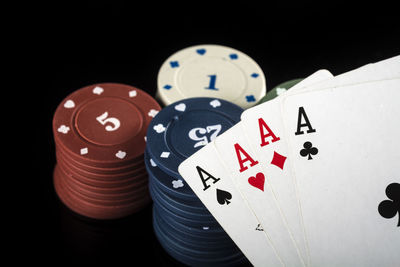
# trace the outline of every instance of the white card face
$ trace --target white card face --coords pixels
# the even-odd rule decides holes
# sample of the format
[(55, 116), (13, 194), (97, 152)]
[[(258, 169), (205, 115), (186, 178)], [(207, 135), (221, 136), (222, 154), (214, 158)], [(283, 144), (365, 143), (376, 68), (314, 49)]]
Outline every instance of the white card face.
[(308, 87), (330, 79), (334, 77), (331, 73), (327, 70), (322, 69), (317, 71), (311, 75), (307, 77), (291, 88), (283, 94), (279, 95), (282, 96), (286, 96), (295, 93), (301, 92), (307, 90)]
[[(303, 89), (297, 90), (289, 90), (288, 92), (292, 94), (312, 91), (324, 89), (329, 88), (340, 87), (346, 85), (353, 85), (368, 82), (385, 80), (389, 79), (400, 78), (400, 56), (396, 56), (379, 62), (366, 65), (356, 69), (336, 76), (330, 79), (325, 79), (324, 81), (310, 85), (308, 85)], [(282, 96), (290, 95), (286, 94)]]
[(282, 262), (271, 242), (266, 232), (261, 229), (259, 222), (234, 184), (229, 174), (224, 168), (217, 155), (213, 142), (211, 142), (182, 163), (179, 167), (179, 172), (199, 198), (244, 254), (254, 266), (284, 266)]
[[(272, 190), (267, 181), (270, 178), (269, 173), (265, 173), (263, 167), (270, 164), (270, 161), (266, 162), (258, 159), (251, 147), (243, 131), (243, 127), (239, 123), (215, 139), (215, 146), (222, 161), (225, 167), (228, 171), (237, 187), (247, 201), (250, 207), (256, 215), (264, 230), (270, 238), (272, 243), (286, 266), (305, 266), (304, 256), (300, 252), (294, 241), (293, 236), (288, 230), (287, 224), (282, 215), (278, 204)], [(301, 230), (299, 234), (304, 234)]]
[[(306, 238), (302, 221), (301, 211), (296, 191), (295, 184), (291, 175), (290, 169), (286, 167), (286, 162), (288, 155), (284, 133), (284, 128), (280, 112), (281, 97), (277, 98), (245, 111), (242, 115), (242, 124), (244, 133), (243, 137), (247, 139), (251, 150), (255, 152), (255, 156), (261, 162), (266, 176), (266, 183), (268, 183), (282, 211), (283, 217), (288, 226), (289, 231), (293, 237), (298, 248), (307, 265), (309, 259)], [(317, 72), (300, 82), (283, 95), (284, 96), (300, 90), (306, 86), (331, 78), (333, 76), (327, 71), (323, 70)], [(265, 136), (265, 138), (261, 138), (261, 133), (260, 128)]]
[(312, 266), (398, 266), (400, 260), (399, 202), (400, 170), (400, 127), (399, 123), (400, 113), (400, 79), (389, 80), (328, 89), (288, 96), (283, 103), (284, 116), (291, 160), (290, 164), (293, 169), (298, 188), (304, 221), (310, 252)]
[[(399, 76), (400, 64), (400, 57), (399, 56), (373, 64), (369, 64), (353, 71), (334, 77), (328, 73), (321, 71), (315, 73), (304, 80), (279, 97), (273, 100), (247, 110), (242, 115), (243, 125), (247, 135), (256, 153), (263, 160), (272, 160), (275, 152), (277, 152), (284, 156), (288, 155), (286, 132), (282, 122), (282, 109), (281, 100), (287, 96), (305, 91), (310, 91), (321, 90), (321, 88), (336, 87), (347, 84), (354, 84), (376, 80), (388, 79)], [(298, 198), (291, 168), (285, 168), (279, 174), (272, 164), (264, 168), (271, 178), (269, 180), (288, 223), (289, 229), (293, 234), (297, 244), (302, 252), (307, 251), (307, 236), (300, 235), (303, 231), (301, 211), (298, 207), (302, 204), (298, 202)], [(261, 147), (260, 130), (259, 118), (262, 118), (265, 123), (280, 140), (275, 142), (268, 142), (268, 145)], [(276, 134), (275, 129), (281, 130), (281, 133)], [(264, 133), (268, 135), (268, 130), (263, 128)], [(267, 138), (271, 141), (271, 135)], [(287, 159), (289, 165), (291, 160)]]

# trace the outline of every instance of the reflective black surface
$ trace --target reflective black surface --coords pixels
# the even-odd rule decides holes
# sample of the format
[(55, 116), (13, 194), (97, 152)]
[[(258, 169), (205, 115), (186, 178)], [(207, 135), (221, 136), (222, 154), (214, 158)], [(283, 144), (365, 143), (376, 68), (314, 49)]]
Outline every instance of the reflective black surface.
[(3, 229), (13, 236), (6, 250), (13, 252), (13, 261), (27, 260), (31, 263), (49, 263), (55, 266), (81, 263), (85, 265), (106, 264), (112, 266), (180, 266), (177, 262), (170, 258), (159, 245), (152, 230), (151, 221), (151, 205), (141, 212), (121, 220), (102, 222), (86, 219), (71, 212), (59, 202), (52, 186), (52, 173), (55, 162), (55, 149), (52, 137), (51, 122), (54, 111), (66, 95), (83, 86), (99, 82), (119, 82), (133, 85), (155, 95), (158, 70), (165, 59), (178, 50), (191, 45), (204, 44), (220, 44), (235, 48), (249, 55), (260, 65), (265, 74), (268, 88), (290, 79), (305, 77), (324, 67), (336, 75), (370, 63), (400, 54), (400, 34), (394, 7), (376, 4), (372, 7), (351, 7), (334, 3), (322, 3), (316, 6), (310, 3), (298, 3), (294, 6), (283, 4), (262, 7), (255, 3), (234, 3), (216, 8), (214, 3), (197, 2), (190, 4), (186, 3), (181, 11), (168, 3), (154, 3), (150, 6), (117, 3), (103, 4), (96, 1), (91, 1), (78, 5), (59, 5), (21, 6), (16, 19), (22, 23), (13, 33), (14, 49), (10, 55), (15, 57), (18, 73), (12, 88), (16, 95), (13, 99), (4, 98), (12, 107), (7, 113), (18, 127), (10, 131), (17, 142), (11, 142), (17, 155), (10, 159), (18, 164), (13, 169), (12, 181), (17, 185), (12, 187), (12, 196), (8, 198), (7, 206), (11, 208), (12, 214), (6, 218), (15, 227)]

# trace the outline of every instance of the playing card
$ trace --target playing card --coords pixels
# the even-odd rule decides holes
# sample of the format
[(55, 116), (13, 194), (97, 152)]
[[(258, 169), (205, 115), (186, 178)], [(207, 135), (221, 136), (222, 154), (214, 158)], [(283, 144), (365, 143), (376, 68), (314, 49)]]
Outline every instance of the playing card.
[[(284, 129), (280, 113), (280, 97), (246, 111), (242, 115), (242, 119), (241, 123), (243, 132), (243, 137), (248, 140), (248, 149), (254, 152), (254, 156), (258, 159), (266, 177), (266, 183), (269, 184), (272, 194), (278, 202), (281, 209), (284, 221), (287, 223), (288, 229), (294, 240), (306, 264), (308, 260), (307, 243), (302, 224), (302, 217), (294, 182), (290, 172), (285, 163), (288, 153), (284, 146), (286, 145), (283, 130)], [(317, 71), (317, 72), (303, 80), (283, 95), (289, 94), (303, 88), (308, 85), (333, 77), (327, 70)], [(256, 210), (256, 213), (262, 223), (269, 220), (270, 216), (264, 211), (261, 216)], [(259, 198), (265, 203), (268, 194), (260, 194)], [(245, 194), (245, 197), (255, 197), (250, 191), (249, 195)], [(215, 143), (219, 144), (219, 140)]]
[(333, 88), (342, 86), (347, 85), (353, 85), (361, 83), (376, 81), (380, 81), (389, 79), (400, 78), (400, 56), (396, 56), (391, 58), (374, 63), (368, 64), (351, 71), (338, 75), (329, 79), (325, 79), (319, 82), (315, 82), (305, 85), (302, 89), (294, 90), (290, 90), (283, 94), (282, 97), (287, 96), (291, 94), (295, 94), (304, 92), (308, 92), (328, 88)]
[[(292, 235), (288, 230), (287, 223), (282, 215), (280, 208), (268, 182), (269, 177), (269, 173), (265, 173), (263, 166), (269, 164), (273, 164), (276, 168), (281, 170), (284, 166), (286, 157), (277, 154), (272, 163), (259, 160), (253, 151), (244, 133), (240, 122), (215, 139), (215, 146), (221, 160), (235, 184), (259, 220), (265, 232), (268, 233), (272, 243), (286, 266), (305, 266), (305, 262), (304, 257), (307, 255), (302, 255)], [(304, 241), (301, 245), (304, 245)]]
[[(282, 109), (281, 100), (290, 95), (296, 94), (302, 91), (313, 91), (328, 87), (337, 87), (343, 84), (353, 84), (365, 82), (371, 80), (380, 80), (392, 78), (398, 76), (400, 68), (399, 63), (399, 57), (395, 57), (378, 63), (367, 65), (350, 72), (332, 78), (325, 75), (321, 75), (317, 72), (301, 82), (290, 90), (274, 100), (270, 101), (246, 111), (242, 115), (243, 126), (246, 134), (250, 142), (258, 157), (264, 162), (273, 162), (275, 152), (285, 156), (289, 155), (286, 140), (285, 128), (281, 117)], [(273, 191), (282, 209), (290, 230), (303, 254), (305, 249), (307, 252), (307, 239), (303, 232), (301, 210), (296, 193), (296, 189), (291, 168), (285, 167), (281, 170), (272, 164), (263, 165), (264, 170), (268, 177)], [(291, 160), (289, 156), (287, 161), (289, 166)]]
[[(400, 172), (398, 166), (400, 158), (400, 126), (397, 121), (400, 116), (400, 108), (398, 101), (400, 94), (400, 79), (393, 79), (325, 89), (283, 97), (283, 115), (286, 130), (291, 169), (297, 185), (310, 252), (311, 264), (317, 266), (398, 266), (400, 259), (399, 203)], [(393, 75), (397, 75), (395, 70), (386, 70)]]
[(230, 176), (218, 158), (213, 141), (211, 142), (183, 162), (179, 167), (179, 172), (199, 198), (212, 214), (215, 218), (254, 266), (283, 266), (283, 262), (271, 242), (267, 232), (262, 229), (258, 220), (246, 203), (241, 194), (236, 188)]

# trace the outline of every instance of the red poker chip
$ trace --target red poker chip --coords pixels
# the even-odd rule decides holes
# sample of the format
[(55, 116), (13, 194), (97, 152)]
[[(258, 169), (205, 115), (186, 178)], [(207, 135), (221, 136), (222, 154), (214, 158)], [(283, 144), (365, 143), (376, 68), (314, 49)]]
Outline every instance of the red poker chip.
[(53, 179), (54, 185), (56, 192), (60, 199), (68, 208), (77, 213), (84, 216), (95, 219), (100, 219), (104, 220), (109, 219), (116, 219), (124, 217), (134, 213), (141, 210), (148, 205), (151, 201), (151, 197), (146, 197), (137, 202), (133, 203), (129, 205), (120, 205), (109, 207), (92, 204), (80, 199), (75, 197), (67, 187), (62, 183), (62, 179), (59, 174), (58, 168), (54, 169)]
[(142, 173), (141, 175), (132, 177), (132, 178), (119, 181), (108, 181), (94, 180), (77, 174), (72, 171), (66, 167), (62, 161), (59, 161), (57, 165), (69, 179), (73, 181), (78, 182), (83, 186), (85, 185), (94, 189), (92, 190), (97, 190), (103, 192), (125, 192), (130, 191), (135, 188), (139, 187), (144, 184), (148, 183), (148, 177), (147, 173)]
[(75, 196), (77, 198), (84, 201), (100, 206), (116, 206), (127, 205), (135, 203), (142, 200), (144, 198), (148, 197), (148, 188), (142, 188), (141, 192), (136, 193), (131, 195), (130, 198), (118, 198), (110, 199), (95, 197), (90, 193), (88, 194), (81, 191), (83, 190), (76, 190), (77, 188), (70, 186), (70, 185), (67, 180), (63, 179), (61, 175), (61, 177), (63, 185), (69, 189), (71, 194)]
[(136, 188), (135, 191), (124, 192), (120, 193), (101, 193), (89, 190), (86, 188), (78, 185), (72, 182), (68, 179), (63, 180), (67, 186), (72, 190), (77, 192), (90, 198), (93, 198), (97, 200), (116, 201), (131, 201), (136, 199), (139, 197), (143, 197), (144, 194), (148, 194), (149, 189), (147, 184), (140, 188)]
[(132, 166), (141, 164), (143, 161), (143, 157), (142, 155), (135, 159), (129, 160), (120, 160), (122, 161), (116, 163), (116, 166), (109, 164), (101, 162), (88, 161), (79, 157), (74, 153), (72, 153), (65, 148), (63, 144), (59, 143), (55, 137), (55, 143), (58, 151), (62, 153), (72, 161), (82, 165), (82, 166), (87, 168), (96, 170), (99, 169), (100, 171), (103, 170), (109, 171), (120, 172), (120, 170), (123, 170)]
[(152, 118), (160, 111), (160, 106), (151, 96), (137, 88), (127, 85), (112, 83), (103, 83), (85, 87), (70, 94), (57, 108), (53, 120), (53, 131), (56, 142), (81, 161), (97, 167), (115, 167), (124, 166), (129, 162), (133, 162), (143, 155), (145, 147), (145, 137), (147, 128)]
[(161, 108), (157, 102), (151, 96), (137, 88), (128, 85), (113, 83), (103, 83), (85, 87), (74, 92), (61, 102), (55, 112), (53, 119), (53, 131), (56, 148), (56, 154), (57, 164), (54, 170), (53, 179), (56, 192), (62, 202), (73, 211), (81, 215), (96, 219), (114, 219), (124, 217), (140, 210), (151, 202), (148, 186), (148, 177), (144, 161), (145, 137), (149, 123)]
[(69, 161), (63, 157), (60, 153), (56, 153), (57, 157), (57, 162), (62, 161), (66, 167), (79, 175), (92, 179), (96, 180), (107, 181), (121, 181), (146, 173), (146, 169), (144, 164), (138, 166), (132, 167), (128, 170), (122, 173), (114, 174), (108, 174), (96, 173), (92, 172), (82, 169), (77, 166), (76, 166), (70, 161)]
[(83, 170), (94, 173), (107, 174), (118, 174), (130, 171), (132, 169), (144, 166), (144, 157), (132, 164), (117, 168), (103, 168), (90, 166), (83, 163), (74, 159), (61, 149), (57, 148), (56, 151), (56, 156), (60, 155), (67, 161), (71, 164), (82, 170)]
[(127, 195), (133, 194), (137, 191), (143, 188), (148, 186), (148, 178), (145, 173), (137, 182), (131, 184), (118, 186), (117, 184), (113, 187), (103, 187), (91, 185), (80, 181), (76, 179), (71, 175), (66, 172), (60, 164), (56, 164), (60, 170), (60, 171), (66, 178), (65, 180), (70, 184), (76, 187), (82, 188), (82, 190), (105, 196), (116, 195), (122, 196)]

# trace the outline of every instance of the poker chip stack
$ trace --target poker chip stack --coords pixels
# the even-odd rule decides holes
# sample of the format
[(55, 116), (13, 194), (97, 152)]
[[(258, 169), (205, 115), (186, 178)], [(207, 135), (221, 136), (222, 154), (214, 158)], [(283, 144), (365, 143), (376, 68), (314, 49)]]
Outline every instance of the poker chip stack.
[(266, 94), (266, 80), (263, 72), (260, 66), (250, 57), (244, 53), (233, 48), (219, 45), (204, 44), (188, 47), (176, 52), (166, 59), (160, 68), (157, 81), (157, 93), (156, 97), (165, 105), (184, 99), (194, 97), (210, 97), (223, 99), (233, 103), (245, 109), (252, 107)]
[(180, 262), (192, 266), (224, 266), (248, 263), (246, 258), (188, 185), (178, 173), (179, 164), (215, 137), (237, 123), (243, 110), (239, 107), (229, 102), (220, 99), (206, 98), (190, 98), (172, 104), (166, 107), (153, 119), (148, 128), (145, 156), (145, 163), (149, 177), (149, 188), (153, 203), (153, 224), (154, 232), (160, 243), (167, 253)]
[(267, 93), (264, 97), (261, 98), (257, 104), (260, 104), (266, 102), (275, 98), (282, 94), (288, 90), (295, 85), (303, 80), (303, 78), (299, 78), (297, 79), (293, 79), (279, 84), (273, 88), (269, 91)]
[(53, 180), (56, 192), (62, 202), (73, 211), (81, 215), (96, 219), (114, 219), (124, 217), (140, 210), (151, 202), (148, 189), (148, 178), (144, 164), (145, 136), (147, 128), (150, 122), (160, 109), (158, 103), (148, 94), (132, 86), (112, 83), (103, 83), (85, 87), (72, 93), (57, 107), (53, 120), (53, 130), (56, 147), (56, 153), (57, 163), (54, 170)]

